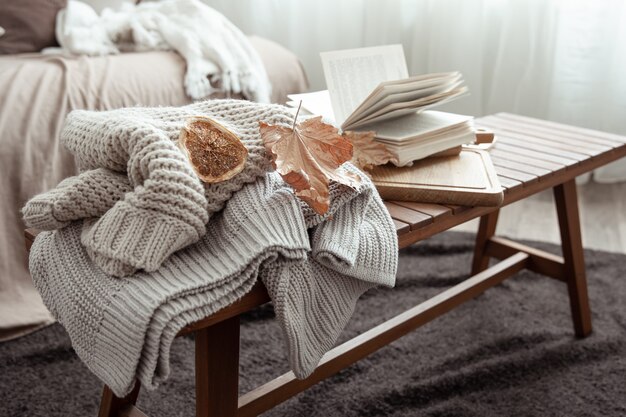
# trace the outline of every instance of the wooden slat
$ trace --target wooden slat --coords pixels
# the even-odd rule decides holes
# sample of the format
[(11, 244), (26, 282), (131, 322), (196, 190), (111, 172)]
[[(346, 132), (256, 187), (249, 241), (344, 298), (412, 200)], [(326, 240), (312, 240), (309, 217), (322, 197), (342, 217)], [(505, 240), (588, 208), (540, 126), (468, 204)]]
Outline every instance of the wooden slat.
[(516, 121), (508, 119), (503, 119), (497, 116), (490, 116), (480, 119), (480, 125), (488, 125), (498, 129), (507, 130), (505, 131), (525, 135), (530, 135), (556, 142), (568, 144), (575, 144), (587, 148), (607, 151), (621, 145), (621, 143), (618, 143), (590, 137), (572, 132), (564, 132), (545, 128), (529, 124), (520, 123)]
[(433, 222), (432, 216), (400, 206), (394, 203), (390, 202), (385, 202), (385, 206), (386, 206), (392, 218), (408, 224), (410, 225), (410, 229), (413, 230)]
[[(498, 209), (493, 207), (463, 207), (454, 215), (446, 218), (439, 222), (434, 222), (421, 228), (409, 232), (398, 237), (399, 248), (403, 248), (430, 237), (436, 234), (449, 229), (465, 222)], [(505, 193), (505, 202), (508, 194), (510, 193)]]
[(511, 132), (504, 133), (511, 138), (546, 146), (568, 152), (590, 156), (595, 156), (613, 149), (608, 147), (591, 148), (587, 146), (583, 146), (576, 143), (565, 143), (558, 141), (551, 140), (545, 137), (540, 137), (537, 135), (524, 134)]
[(617, 139), (603, 136), (606, 132), (602, 132), (590, 129), (580, 128), (582, 127), (564, 125), (556, 122), (552, 122), (533, 118), (505, 113), (499, 113), (492, 116), (499, 119), (518, 124), (520, 126), (524, 126), (532, 131), (542, 133), (546, 133), (557, 136), (566, 137), (572, 137), (590, 142), (596, 144), (617, 147), (622, 145), (625, 141), (618, 139), (622, 136), (610, 134), (607, 134), (619, 137)]
[(499, 134), (497, 144), (505, 144), (512, 145), (519, 148), (536, 151), (550, 155), (554, 155), (578, 162), (585, 160), (590, 156), (582, 153), (563, 150), (550, 145), (541, 144), (524, 139), (524, 140), (515, 138), (511, 136), (503, 134)]
[(427, 323), (500, 283), (505, 279), (523, 269), (528, 259), (528, 254), (519, 253), (437, 295), (335, 348), (324, 355), (313, 374), (302, 380), (297, 379), (293, 372), (289, 372), (267, 383), (240, 397), (238, 417), (249, 417), (258, 415), (355, 362), (367, 356), (421, 326)]
[(622, 145), (623, 143), (583, 134), (579, 132), (567, 132), (530, 124), (519, 124), (509, 120), (504, 120), (499, 118), (496, 120), (501, 120), (504, 122), (509, 123), (519, 132), (523, 132), (539, 136), (556, 141), (572, 143), (583, 143), (590, 147), (603, 147), (613, 149)]
[(505, 134), (522, 139), (527, 138), (540, 140), (555, 144), (569, 146), (582, 151), (590, 152), (589, 155), (596, 155), (603, 152), (609, 151), (618, 145), (597, 144), (586, 139), (582, 139), (574, 135), (564, 135), (541, 131), (537, 131), (526, 125), (521, 125), (508, 120), (504, 120), (494, 117), (481, 118), (480, 125), (496, 131), (503, 131)]
[(523, 172), (501, 166), (496, 165), (495, 169), (499, 177), (501, 176), (506, 177), (522, 182), (524, 185), (527, 184), (538, 181), (539, 177), (536, 175)]
[(410, 230), (410, 225), (406, 223), (399, 221), (395, 219), (392, 219), (396, 228), (396, 230), (398, 234), (398, 235), (409, 232)]
[(496, 145), (498, 149), (507, 151), (513, 154), (518, 154), (529, 157), (534, 158), (538, 160), (543, 160), (561, 164), (568, 167), (578, 164), (578, 161), (566, 158), (559, 156), (536, 151), (525, 148), (521, 148), (514, 144), (510, 144), (503, 141), (499, 141)]
[(416, 211), (429, 215), (433, 218), (433, 221), (436, 221), (441, 218), (447, 216), (452, 215), (452, 209), (446, 206), (442, 205), (427, 203), (413, 202), (397, 201), (393, 201), (393, 203), (410, 209)]
[(511, 192), (511, 190), (517, 187), (520, 187), (524, 184), (521, 182), (507, 177), (499, 176), (498, 175), (498, 179), (500, 182), (501, 186), (505, 189), (505, 193)]
[(504, 160), (520, 162), (530, 166), (534, 166), (552, 171), (553, 173), (557, 173), (563, 170), (567, 167), (565, 165), (549, 161), (541, 160), (522, 155), (518, 153), (514, 153), (505, 149), (501, 149), (496, 146), (489, 150), (489, 152), (493, 159), (494, 156)]
[(451, 209), (453, 214), (453, 215), (457, 215), (461, 213), (471, 209), (473, 207), (469, 206), (465, 206), (457, 205), (446, 204), (445, 206)]
[(543, 176), (553, 175), (553, 171), (542, 168), (537, 167), (514, 161), (504, 160), (500, 158), (495, 154), (492, 157), (492, 162), (494, 166), (498, 166), (513, 169), (533, 175), (535, 175), (540, 178)]
[(570, 153), (587, 156), (595, 156), (612, 149), (606, 149), (602, 150), (596, 149), (591, 149), (573, 144), (565, 144), (556, 141), (552, 141), (542, 138), (526, 134), (513, 133), (513, 132), (496, 131), (496, 135), (502, 135), (514, 140), (518, 140), (527, 143), (531, 143), (536, 145), (545, 146), (566, 154)]
[(555, 122), (507, 113), (498, 113), (496, 116), (507, 119), (517, 120), (526, 123), (530, 126), (538, 126), (543, 127), (552, 131), (558, 131), (576, 134), (595, 139), (601, 139), (605, 141), (620, 145), (626, 143), (626, 136), (579, 127)]

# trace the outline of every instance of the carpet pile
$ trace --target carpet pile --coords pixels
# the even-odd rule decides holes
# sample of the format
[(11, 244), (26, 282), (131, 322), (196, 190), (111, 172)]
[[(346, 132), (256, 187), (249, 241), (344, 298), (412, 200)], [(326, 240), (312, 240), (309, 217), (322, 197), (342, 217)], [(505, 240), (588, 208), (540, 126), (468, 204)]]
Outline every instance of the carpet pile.
[[(626, 416), (626, 255), (586, 250), (586, 260), (594, 330), (590, 337), (581, 340), (574, 338), (565, 284), (525, 271), (401, 339), (265, 414), (269, 416), (612, 416)], [(77, 358), (62, 327), (56, 324), (25, 337), (0, 344), (0, 416), (96, 416), (102, 385)], [(449, 232), (402, 251), (396, 289), (373, 289), (362, 297), (341, 341), (347, 340), (468, 277), (474, 235)], [(286, 371), (287, 360), (282, 338), (271, 305), (265, 305), (245, 315), (242, 320), (241, 341), (241, 392), (246, 391)], [(172, 375), (158, 391), (141, 393), (138, 406), (150, 416), (194, 416), (193, 338), (186, 337), (175, 340), (172, 350)], [(538, 247), (558, 254), (558, 246), (534, 243)]]

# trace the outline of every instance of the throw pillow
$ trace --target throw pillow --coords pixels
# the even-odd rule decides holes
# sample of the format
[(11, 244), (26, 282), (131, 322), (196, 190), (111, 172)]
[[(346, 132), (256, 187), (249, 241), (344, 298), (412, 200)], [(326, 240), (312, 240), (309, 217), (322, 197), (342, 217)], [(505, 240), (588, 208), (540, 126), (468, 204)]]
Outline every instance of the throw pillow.
[(0, 25), (4, 30), (4, 35), (0, 36), (0, 54), (12, 54), (30, 52), (37, 52), (46, 47), (58, 45), (55, 36), (55, 22), (57, 12), (66, 6), (67, 0), (2, 0), (2, 10), (0, 17)]

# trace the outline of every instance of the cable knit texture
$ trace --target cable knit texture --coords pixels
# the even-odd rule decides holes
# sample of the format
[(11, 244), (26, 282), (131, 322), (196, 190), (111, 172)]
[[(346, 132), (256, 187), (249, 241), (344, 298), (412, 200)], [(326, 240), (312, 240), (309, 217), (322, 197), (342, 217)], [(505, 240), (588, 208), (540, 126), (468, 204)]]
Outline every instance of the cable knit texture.
[[(119, 128), (127, 114), (108, 112), (118, 117), (104, 136), (94, 127), (108, 123), (101, 113), (88, 113), (78, 119), (91, 121), (79, 130), (75, 121), (68, 122), (65, 140), (87, 171), (43, 197), (36, 197), (24, 210), (25, 216), (57, 230), (41, 232), (31, 248), (30, 269), (34, 281), (49, 309), (68, 331), (75, 351), (89, 368), (120, 397), (131, 391), (136, 378), (152, 390), (169, 375), (169, 349), (176, 334), (186, 325), (206, 317), (242, 297), (261, 278), (270, 295), (288, 347), (290, 365), (298, 378), (309, 376), (325, 352), (333, 346), (352, 313), (358, 297), (374, 285), (394, 286), (397, 263), (397, 239), (394, 225), (369, 178), (348, 163), (344, 167), (362, 178), (357, 190), (333, 182), (330, 188), (331, 202), (329, 212), (321, 217), (304, 205), (276, 172), (265, 172), (269, 165), (258, 137), (258, 125), (236, 129), (226, 116), (256, 118), (275, 124), (288, 115), (282, 107), (259, 107), (241, 102), (221, 102), (221, 111), (211, 114), (237, 131), (250, 151), (250, 160), (241, 174), (223, 184), (203, 185), (207, 213), (213, 214), (206, 225), (206, 232), (194, 243), (169, 255), (156, 269), (135, 271), (126, 259), (141, 254), (144, 264), (158, 263), (150, 256), (167, 252), (196, 231), (193, 221), (176, 212), (179, 208), (194, 214), (190, 201), (198, 204), (195, 179), (170, 145), (180, 122), (163, 120), (173, 109), (127, 109), (128, 113), (159, 115), (142, 124), (141, 135)], [(112, 184), (89, 188), (89, 180), (109, 178)], [(71, 201), (85, 193), (89, 196), (81, 205), (72, 206)], [(108, 271), (119, 271), (133, 276), (116, 279)], [(119, 257), (116, 249), (123, 246), (129, 257)], [(96, 194), (106, 194), (100, 205), (94, 203)], [(176, 187), (181, 187), (183, 203), (178, 204)], [(192, 108), (196, 114), (211, 104)], [(128, 170), (127, 184), (119, 173)], [(97, 244), (103, 241), (116, 243), (109, 247)], [(176, 114), (181, 118), (189, 114), (187, 110)]]
[(122, 199), (125, 193), (132, 190), (128, 177), (124, 174), (114, 172), (107, 169), (96, 169), (82, 173), (77, 176), (67, 178), (58, 184), (56, 188), (46, 193), (36, 196), (30, 200), (23, 210), (23, 215), (27, 222), (28, 226), (42, 230), (52, 230), (66, 226), (72, 221), (85, 218), (101, 216)]
[[(62, 142), (76, 157), (78, 165), (85, 172), (60, 184), (56, 189), (35, 197), (23, 209), (24, 221), (29, 226), (49, 231), (64, 226), (70, 221), (99, 216), (96, 221), (85, 222), (81, 240), (94, 262), (106, 272), (115, 276), (126, 276), (139, 269), (154, 271), (174, 252), (195, 242), (205, 233), (205, 225), (212, 214), (220, 210), (233, 192), (267, 172), (271, 166), (263, 148), (258, 129), (258, 120), (279, 124), (290, 124), (293, 118), (289, 110), (281, 106), (259, 104), (238, 100), (215, 100), (174, 108), (129, 108), (104, 112), (74, 111), (68, 117), (61, 135)], [(248, 150), (249, 156), (243, 171), (230, 180), (216, 184), (204, 184), (199, 180), (176, 143), (187, 117), (204, 115), (214, 118), (238, 135)]]

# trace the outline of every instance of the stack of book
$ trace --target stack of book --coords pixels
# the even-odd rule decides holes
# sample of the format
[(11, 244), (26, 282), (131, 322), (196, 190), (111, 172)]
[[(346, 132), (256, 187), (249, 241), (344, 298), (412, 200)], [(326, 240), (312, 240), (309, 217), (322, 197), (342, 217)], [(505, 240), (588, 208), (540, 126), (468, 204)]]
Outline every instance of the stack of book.
[(376, 131), (376, 140), (384, 144), (389, 151), (396, 157), (398, 166), (404, 166), (421, 159), (450, 150), (455, 150), (458, 154), (461, 145), (473, 142), (475, 138), (473, 117), (431, 110), (417, 114), (379, 122), (375, 126), (368, 129)]
[(474, 141), (473, 117), (431, 110), (435, 106), (443, 104), (467, 94), (467, 87), (463, 85), (462, 75), (458, 72), (435, 73), (409, 77), (401, 44), (381, 47), (367, 48), (321, 53), (328, 90), (306, 94), (290, 95), (288, 105), (297, 106), (302, 102), (302, 108), (310, 113), (323, 115), (325, 119), (343, 130), (364, 131), (375, 131), (377, 141), (384, 144), (396, 158), (399, 166), (409, 165), (414, 161), (450, 150), (460, 150), (460, 145)]

